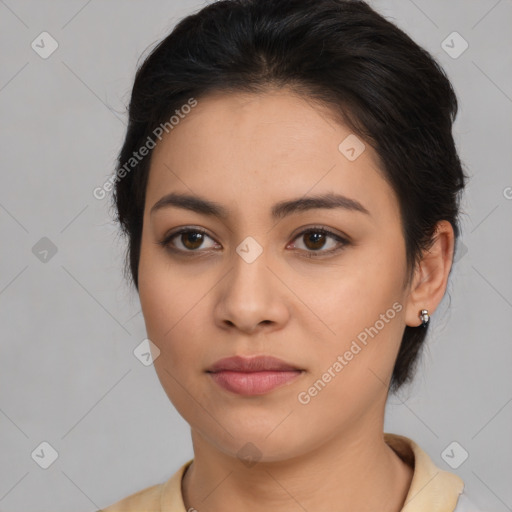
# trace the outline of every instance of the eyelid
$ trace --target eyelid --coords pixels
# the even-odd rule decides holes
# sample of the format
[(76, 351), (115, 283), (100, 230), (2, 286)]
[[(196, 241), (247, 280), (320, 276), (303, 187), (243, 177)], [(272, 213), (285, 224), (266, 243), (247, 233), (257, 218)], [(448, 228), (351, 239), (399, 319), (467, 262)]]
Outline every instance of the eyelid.
[(295, 235), (292, 240), (292, 243), (300, 237), (309, 232), (320, 232), (333, 239), (338, 242), (338, 246), (332, 249), (326, 250), (308, 251), (301, 249), (298, 250), (307, 258), (316, 258), (327, 257), (338, 253), (344, 249), (348, 245), (352, 243), (350, 238), (347, 235), (338, 233), (322, 225), (313, 225), (301, 229), (301, 231)]
[(173, 251), (174, 253), (185, 254), (189, 253), (190, 254), (198, 253), (198, 254), (206, 252), (205, 250), (190, 250), (186, 251), (172, 246), (171, 241), (176, 237), (183, 233), (192, 232), (197, 232), (203, 234), (207, 236), (211, 239), (217, 244), (219, 243), (205, 229), (197, 226), (189, 225), (185, 225), (187, 226), (182, 226), (166, 233), (161, 240), (156, 243), (160, 245), (166, 249)]
[[(320, 249), (316, 251), (312, 250), (308, 251), (300, 248), (299, 251), (309, 258), (319, 257), (334, 254), (339, 252), (347, 245), (351, 244), (350, 237), (344, 234), (340, 234), (322, 225), (314, 225), (303, 228), (297, 233), (293, 235), (291, 241), (287, 247), (297, 239), (307, 233), (312, 232), (320, 232), (337, 241), (341, 246), (328, 250), (322, 250)], [(158, 241), (157, 244), (175, 253), (189, 255), (203, 254), (212, 250), (183, 250), (172, 246), (171, 241), (176, 237), (183, 233), (190, 232), (202, 233), (218, 244), (214, 237), (209, 234), (208, 231), (203, 228), (191, 225), (182, 226), (165, 234), (162, 240)]]
[(322, 225), (310, 225), (300, 229), (298, 233), (292, 235), (292, 240), (294, 240), (300, 236), (308, 232), (313, 231), (317, 231), (322, 232), (331, 237), (336, 238), (348, 243), (351, 242), (351, 238), (343, 232), (335, 230), (329, 227)]

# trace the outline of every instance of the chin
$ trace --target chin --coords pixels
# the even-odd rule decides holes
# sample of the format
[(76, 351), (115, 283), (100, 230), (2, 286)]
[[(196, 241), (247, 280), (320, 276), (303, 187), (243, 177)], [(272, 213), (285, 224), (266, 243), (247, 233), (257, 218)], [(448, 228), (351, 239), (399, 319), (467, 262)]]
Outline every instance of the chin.
[(224, 424), (227, 429), (232, 435), (232, 437), (223, 430), (220, 438), (212, 438), (210, 432), (208, 435), (208, 442), (222, 452), (231, 457), (240, 459), (243, 462), (248, 462), (248, 468), (252, 462), (273, 462), (284, 461), (299, 456), (304, 452), (308, 450), (308, 444), (305, 439), (293, 437), (291, 429), (281, 427), (274, 428), (282, 420), (278, 420), (271, 429), (266, 427), (259, 429), (253, 425), (244, 428), (238, 424), (236, 429), (231, 429), (228, 424)]

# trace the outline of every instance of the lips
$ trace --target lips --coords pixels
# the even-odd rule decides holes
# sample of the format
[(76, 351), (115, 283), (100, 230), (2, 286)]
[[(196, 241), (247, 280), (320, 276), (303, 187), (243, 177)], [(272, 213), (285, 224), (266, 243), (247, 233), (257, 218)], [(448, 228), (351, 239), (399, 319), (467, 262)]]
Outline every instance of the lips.
[(302, 374), (304, 371), (295, 366), (270, 356), (258, 356), (250, 358), (237, 356), (219, 360), (207, 370), (214, 382), (224, 389), (236, 394), (248, 396), (265, 394), (292, 381)]
[(296, 371), (301, 369), (274, 357), (270, 356), (257, 356), (249, 358), (238, 356), (225, 358), (218, 361), (210, 367), (207, 371), (213, 373), (226, 370), (226, 371), (249, 372), (274, 371)]

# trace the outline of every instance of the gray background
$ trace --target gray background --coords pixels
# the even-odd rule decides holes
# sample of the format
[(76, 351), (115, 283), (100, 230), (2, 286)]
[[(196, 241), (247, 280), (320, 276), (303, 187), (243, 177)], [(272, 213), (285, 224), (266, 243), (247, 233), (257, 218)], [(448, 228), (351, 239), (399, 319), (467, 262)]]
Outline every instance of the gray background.
[[(105, 200), (96, 200), (91, 192), (110, 175), (125, 132), (125, 109), (139, 56), (166, 34), (178, 19), (204, 5), (197, 1), (0, 1), (0, 41), (3, 62), (0, 67), (1, 165), (0, 213), (1, 237), (0, 305), (0, 511), (92, 511), (170, 477), (192, 454), (188, 427), (168, 401), (151, 366), (145, 367), (132, 352), (146, 336), (137, 295), (122, 281), (123, 246)], [(460, 474), (472, 499), (486, 511), (512, 511), (512, 384), (510, 380), (512, 316), (512, 187), (512, 63), (511, 0), (434, 1), (418, 0), (378, 0), (371, 4), (428, 49), (446, 69), (460, 99), (460, 111), (454, 130), (460, 154), (471, 177), (464, 202), (462, 252), (451, 278), (449, 295), (434, 316), (432, 330), (414, 384), (389, 400), (385, 430), (410, 436), (428, 452), (439, 467)], [(48, 59), (41, 58), (30, 46), (43, 30), (49, 32), (60, 46)], [(42, 469), (30, 455), (44, 440), (54, 447), (59, 457), (48, 469)], [(470, 454), (457, 469), (451, 469), (440, 454), (455, 440)], [(451, 58), (440, 45), (455, 30), (470, 44), (458, 58)], [(58, 249), (43, 262), (36, 254), (46, 236)]]

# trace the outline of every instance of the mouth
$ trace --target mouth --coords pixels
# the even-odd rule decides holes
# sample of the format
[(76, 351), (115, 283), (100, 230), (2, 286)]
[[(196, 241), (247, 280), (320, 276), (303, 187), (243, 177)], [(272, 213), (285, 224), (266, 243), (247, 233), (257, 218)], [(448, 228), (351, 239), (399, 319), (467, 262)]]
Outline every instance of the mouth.
[(259, 395), (263, 395), (288, 383), (294, 380), (304, 372), (304, 370), (283, 361), (270, 356), (258, 356), (250, 358), (237, 356), (219, 360), (206, 371), (211, 377), (215, 383), (224, 389), (236, 394), (248, 396)]

